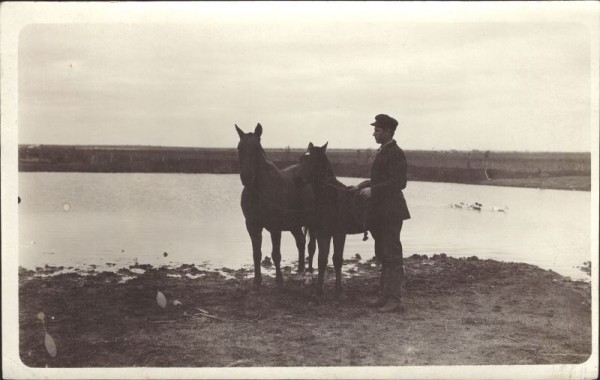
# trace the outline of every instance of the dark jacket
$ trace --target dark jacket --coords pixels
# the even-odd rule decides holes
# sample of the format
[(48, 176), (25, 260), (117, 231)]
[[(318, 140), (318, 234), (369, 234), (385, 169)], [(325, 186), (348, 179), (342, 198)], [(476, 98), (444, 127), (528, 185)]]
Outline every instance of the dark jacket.
[(395, 140), (393, 140), (381, 148), (374, 161), (371, 170), (371, 180), (360, 184), (358, 188), (371, 187), (371, 195), (368, 221), (369, 225), (384, 223), (395, 223), (405, 220), (410, 219), (410, 214), (402, 190), (407, 186), (407, 163), (405, 155), (401, 148), (399, 148)]

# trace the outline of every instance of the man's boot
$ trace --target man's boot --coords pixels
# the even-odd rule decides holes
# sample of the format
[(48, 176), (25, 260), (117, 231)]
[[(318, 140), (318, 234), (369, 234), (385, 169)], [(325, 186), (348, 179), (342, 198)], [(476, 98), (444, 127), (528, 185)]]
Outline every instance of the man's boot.
[(403, 275), (403, 268), (402, 264), (390, 264), (388, 270), (386, 278), (386, 291), (388, 295), (385, 305), (377, 310), (384, 313), (393, 312), (401, 308), (401, 290)]
[(385, 290), (386, 279), (388, 274), (388, 265), (382, 263), (382, 267), (380, 277), (379, 294), (377, 298), (369, 301), (367, 303), (368, 306), (373, 308), (377, 307), (381, 307), (386, 304), (387, 298), (387, 294)]

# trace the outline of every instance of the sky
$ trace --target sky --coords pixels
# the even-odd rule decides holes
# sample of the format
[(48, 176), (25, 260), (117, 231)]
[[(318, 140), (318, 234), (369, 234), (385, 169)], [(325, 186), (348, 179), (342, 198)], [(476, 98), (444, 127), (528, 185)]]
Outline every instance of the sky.
[(590, 151), (592, 102), (591, 87), (591, 37), (588, 28), (582, 23), (546, 21), (544, 17), (515, 21), (499, 20), (482, 22), (476, 17), (418, 18), (404, 18), (402, 6), (371, 7), (346, 13), (341, 2), (318, 13), (318, 17), (303, 17), (275, 6), (270, 10), (242, 13), (231, 7), (216, 7), (209, 12), (198, 11), (197, 22), (177, 22), (166, 18), (160, 22), (135, 19), (116, 23), (32, 23), (21, 30), (18, 42), (18, 143), (23, 144), (145, 145), (199, 147), (235, 147), (239, 139), (233, 125), (249, 132), (260, 122), (263, 127), (262, 146), (304, 148), (310, 142), (335, 148), (376, 148), (370, 124), (378, 113), (387, 113), (400, 122), (395, 137), (403, 149), (554, 151)]

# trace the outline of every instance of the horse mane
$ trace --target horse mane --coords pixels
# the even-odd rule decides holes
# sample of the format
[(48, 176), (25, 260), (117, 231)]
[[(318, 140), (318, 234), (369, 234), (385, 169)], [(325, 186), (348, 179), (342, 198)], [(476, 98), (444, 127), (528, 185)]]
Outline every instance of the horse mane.
[(299, 165), (294, 165), (284, 168), (279, 168), (273, 161), (269, 159), (263, 147), (259, 144), (261, 156), (267, 168), (267, 171), (269, 171), (277, 176), (282, 178), (286, 176), (286, 172), (298, 166)]
[(261, 155), (264, 160), (266, 164), (269, 168), (273, 169), (278, 172), (281, 171), (274, 163), (273, 161), (269, 159), (262, 145), (259, 145)]
[(326, 177), (325, 179), (329, 181), (329, 180), (333, 182), (335, 184), (341, 184), (337, 178), (333, 170), (333, 167), (327, 155), (324, 152), (324, 157), (326, 161), (327, 165)]
[(346, 188), (347, 186), (342, 182), (338, 180), (333, 170), (333, 167), (327, 155), (325, 153), (324, 155), (327, 165), (327, 170), (325, 180), (326, 182), (339, 188)]

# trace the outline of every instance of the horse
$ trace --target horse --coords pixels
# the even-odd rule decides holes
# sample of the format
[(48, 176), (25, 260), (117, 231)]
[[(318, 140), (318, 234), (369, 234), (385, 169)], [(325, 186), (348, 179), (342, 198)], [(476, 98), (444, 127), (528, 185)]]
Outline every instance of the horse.
[(261, 145), (262, 126), (259, 122), (253, 132), (245, 133), (235, 124), (240, 140), (237, 148), (239, 157), (241, 181), (244, 187), (241, 196), (241, 206), (245, 221), (246, 228), (251, 239), (252, 244), (254, 267), (254, 288), (259, 289), (261, 282), (262, 230), (265, 229), (270, 232), (272, 244), (272, 257), (276, 270), (276, 283), (278, 287), (284, 282), (280, 267), (281, 257), (280, 245), (282, 231), (289, 231), (294, 237), (298, 251), (298, 274), (305, 274), (305, 256), (306, 232), (309, 237), (308, 249), (309, 253), (309, 271), (312, 272), (312, 261), (316, 244), (314, 236), (310, 233), (313, 213), (313, 195), (311, 187), (307, 185), (299, 185), (299, 164), (293, 165), (282, 170), (278, 169), (266, 156), (265, 152)]
[(331, 239), (334, 247), (333, 260), (336, 276), (335, 293), (336, 297), (344, 296), (341, 281), (341, 272), (346, 235), (364, 233), (364, 241), (367, 237), (366, 215), (368, 206), (367, 200), (360, 196), (357, 189), (346, 186), (336, 178), (326, 152), (328, 143), (321, 147), (317, 147), (310, 143), (306, 152), (300, 159), (300, 177), (302, 183), (309, 183), (313, 189), (315, 201), (315, 219), (313, 225), (319, 251), (318, 260), (318, 274), (316, 292), (320, 297), (324, 292), (324, 276), (328, 261)]

